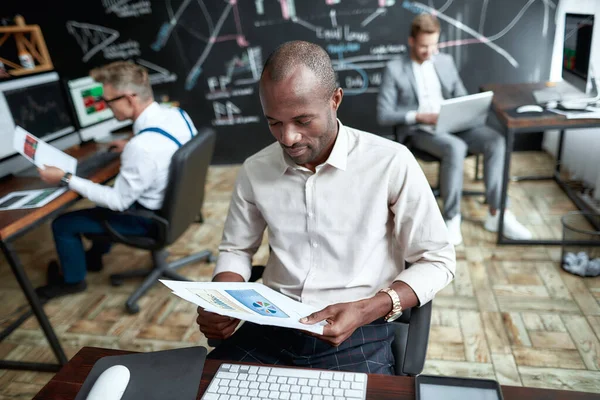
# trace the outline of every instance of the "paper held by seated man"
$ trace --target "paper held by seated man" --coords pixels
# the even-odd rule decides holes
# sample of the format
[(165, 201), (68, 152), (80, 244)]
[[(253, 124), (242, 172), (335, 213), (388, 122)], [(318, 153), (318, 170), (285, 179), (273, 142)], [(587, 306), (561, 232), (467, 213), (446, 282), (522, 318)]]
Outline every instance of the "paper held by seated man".
[(183, 299), (199, 306), (210, 312), (262, 325), (269, 325), (303, 330), (323, 335), (323, 327), (327, 324), (326, 320), (314, 325), (301, 324), (298, 320), (320, 310), (309, 305), (298, 302), (260, 283), (234, 282), (185, 282), (165, 280), (160, 281), (175, 293), (174, 294)]

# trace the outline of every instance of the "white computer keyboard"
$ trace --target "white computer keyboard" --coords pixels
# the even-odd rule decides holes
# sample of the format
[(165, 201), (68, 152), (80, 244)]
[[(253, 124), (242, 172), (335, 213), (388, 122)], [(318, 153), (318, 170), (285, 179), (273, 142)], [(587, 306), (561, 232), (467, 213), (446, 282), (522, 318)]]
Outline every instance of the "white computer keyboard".
[(243, 400), (266, 399), (301, 400), (325, 400), (350, 399), (357, 400), (366, 398), (367, 374), (361, 373), (337, 372), (305, 369), (261, 367), (236, 364), (222, 364), (216, 374), (202, 398), (204, 400)]

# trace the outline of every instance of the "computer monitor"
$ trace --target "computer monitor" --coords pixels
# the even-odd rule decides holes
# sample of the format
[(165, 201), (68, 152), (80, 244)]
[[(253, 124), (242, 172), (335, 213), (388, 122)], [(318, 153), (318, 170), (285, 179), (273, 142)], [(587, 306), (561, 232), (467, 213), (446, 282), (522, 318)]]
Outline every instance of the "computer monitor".
[(18, 153), (13, 148), (13, 135), (16, 125), (20, 126), (34, 135), (48, 142), (58, 139), (70, 134), (75, 133), (75, 129), (57, 72), (51, 72), (22, 78), (14, 79), (0, 83), (0, 144), (0, 162)]
[(594, 19), (594, 15), (588, 14), (575, 14), (567, 13), (565, 17), (565, 29), (563, 49), (563, 64), (562, 75), (563, 79), (585, 93), (588, 87), (588, 78), (590, 66), (590, 59)]
[(84, 77), (67, 81), (67, 85), (70, 99), (82, 141), (99, 140), (108, 137), (113, 130), (121, 128), (131, 124), (131, 121), (117, 121), (107, 104), (102, 100), (103, 90), (102, 84), (95, 81), (90, 77)]

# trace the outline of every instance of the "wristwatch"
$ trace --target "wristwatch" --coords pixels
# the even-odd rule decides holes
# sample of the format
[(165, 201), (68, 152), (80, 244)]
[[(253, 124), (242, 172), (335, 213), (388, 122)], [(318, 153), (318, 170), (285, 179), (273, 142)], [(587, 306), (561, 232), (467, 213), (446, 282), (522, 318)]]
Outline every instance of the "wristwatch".
[(400, 299), (396, 291), (389, 287), (379, 291), (379, 293), (387, 293), (392, 300), (393, 306), (392, 304), (392, 309), (384, 318), (386, 322), (391, 322), (397, 320), (402, 314), (402, 307)]
[(72, 176), (72, 173), (68, 172), (66, 173), (65, 173), (61, 179), (60, 184), (60, 186), (68, 186)]

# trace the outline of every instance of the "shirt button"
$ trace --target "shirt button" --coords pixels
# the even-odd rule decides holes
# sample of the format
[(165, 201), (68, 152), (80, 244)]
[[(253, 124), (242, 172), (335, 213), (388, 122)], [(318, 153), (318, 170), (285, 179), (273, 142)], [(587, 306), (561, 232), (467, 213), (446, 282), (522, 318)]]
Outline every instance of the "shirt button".
[(313, 248), (317, 248), (318, 247), (318, 243), (316, 241), (312, 241), (312, 243), (311, 243)]
[(314, 213), (312, 212), (308, 212), (308, 214), (309, 218), (313, 218), (314, 217)]

